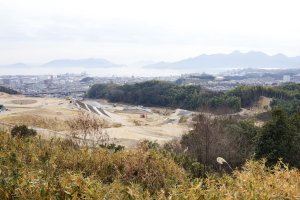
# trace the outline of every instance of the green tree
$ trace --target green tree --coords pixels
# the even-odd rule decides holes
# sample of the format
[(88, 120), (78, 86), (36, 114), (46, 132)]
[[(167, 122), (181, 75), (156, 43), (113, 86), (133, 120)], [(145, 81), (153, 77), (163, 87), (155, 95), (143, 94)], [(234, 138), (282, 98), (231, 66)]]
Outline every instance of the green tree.
[(264, 124), (260, 133), (258, 134), (254, 143), (254, 149), (256, 153), (255, 156), (256, 159), (267, 158), (267, 165), (275, 165), (280, 158), (282, 158), (284, 162), (288, 163), (293, 166), (299, 165), (299, 133), (297, 132), (297, 128), (284, 112), (282, 108), (274, 108), (272, 111), (272, 118)]
[(18, 92), (14, 90), (7, 88), (3, 86), (0, 86), (0, 92), (4, 92), (10, 94), (18, 94)]
[(149, 106), (154, 105), (195, 110), (201, 107), (205, 107), (210, 104), (205, 103), (211, 98), (215, 97), (210, 107), (214, 109), (218, 107), (226, 108), (237, 111), (240, 109), (240, 97), (228, 96), (221, 92), (210, 91), (199, 86), (194, 86), (190, 85), (186, 86), (179, 86), (169, 82), (154, 80), (139, 83), (133, 84), (127, 84), (123, 86), (120, 86), (112, 84), (96, 84), (91, 87), (88, 91), (86, 96), (90, 98), (103, 98), (107, 99), (111, 102), (120, 102), (137, 104)]
[(86, 77), (82, 79), (81, 78), (80, 82), (88, 82), (94, 79), (93, 77)]
[(28, 129), (28, 127), (24, 125), (20, 125), (22, 126), (14, 126), (12, 130), (11, 131), (12, 136), (15, 137), (15, 136), (18, 137), (22, 138), (32, 136), (36, 136), (37, 134), (36, 130), (32, 129)]

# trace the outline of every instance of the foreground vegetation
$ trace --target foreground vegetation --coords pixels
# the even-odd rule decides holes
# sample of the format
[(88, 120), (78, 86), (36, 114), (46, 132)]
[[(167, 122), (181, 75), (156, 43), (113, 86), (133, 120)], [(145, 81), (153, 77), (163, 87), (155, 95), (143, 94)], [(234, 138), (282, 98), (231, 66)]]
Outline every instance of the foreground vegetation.
[[(98, 147), (92, 148), (85, 147), (79, 148), (75, 148), (66, 141), (43, 141), (39, 138), (35, 137), (29, 138), (11, 137), (6, 133), (1, 133), (0, 137), (1, 141), (0, 170), (1, 168), (0, 195), (1, 199), (7, 199), (20, 196), (25, 199), (58, 198), (81, 197), (98, 198), (107, 196), (111, 198), (118, 197), (126, 197), (127, 193), (122, 194), (122, 190), (129, 188), (139, 187), (148, 191), (144, 194), (154, 194), (163, 189), (167, 190), (178, 185), (182, 184), (188, 180), (183, 169), (178, 166), (171, 160), (152, 150), (145, 151), (142, 147), (134, 151), (119, 151), (112, 153), (106, 149)], [(117, 194), (114, 190), (118, 190), (122, 188)]]
[(296, 169), (291, 169), (280, 161), (274, 168), (266, 167), (265, 160), (257, 161), (250, 160), (246, 162), (242, 169), (233, 171), (232, 174), (208, 173), (206, 178), (189, 179), (185, 171), (170, 158), (155, 150), (146, 148), (142, 146), (138, 149), (129, 151), (121, 150), (115, 153), (111, 153), (105, 148), (74, 148), (64, 141), (44, 141), (37, 137), (25, 138), (12, 137), (8, 134), (1, 132), (0, 137), (1, 141), (0, 146), (0, 199), (126, 199), (229, 199), (233, 198), (240, 199), (248, 199), (252, 198), (263, 199), (283, 199), (288, 198), (293, 199), (300, 198), (299, 192), (300, 188), (300, 172)]
[[(101, 145), (87, 146), (72, 142), (71, 138), (67, 140), (61, 140), (53, 139), (46, 141), (32, 134), (32, 130), (24, 126), (15, 126), (12, 130), (12, 134), (0, 132), (0, 199), (7, 199), (148, 199), (287, 199), (295, 199), (300, 198), (299, 192), (300, 188), (299, 170), (291, 167), (299, 167), (299, 126), (300, 118), (298, 114), (288, 118), (283, 109), (275, 108), (272, 112), (272, 118), (261, 127), (256, 127), (254, 119), (241, 120), (231, 117), (217, 118), (201, 115), (194, 117), (195, 126), (193, 131), (185, 134), (180, 141), (173, 140), (161, 147), (156, 142), (142, 141), (137, 149), (129, 150), (111, 145)], [(96, 127), (91, 121), (84, 131), (91, 131), (89, 127)], [(103, 135), (100, 128), (99, 135)]]
[[(233, 117), (210, 117), (206, 115), (199, 115), (194, 117), (195, 129), (184, 135), (180, 141), (174, 140), (160, 147), (157, 143), (149, 141), (142, 142), (138, 148), (133, 150), (125, 150), (121, 147), (97, 143), (93, 146), (85, 146), (85, 143), (77, 143), (72, 141), (72, 134), (69, 140), (56, 140), (44, 141), (25, 126), (15, 126), (12, 130), (12, 134), (0, 132), (0, 199), (147, 199), (248, 199), (252, 198), (265, 199), (299, 198), (300, 181), (298, 169), (293, 167), (299, 167), (299, 149), (300, 117), (296, 114), (291, 117), (287, 116), (281, 108), (275, 108), (272, 112), (272, 118), (261, 127), (256, 127), (254, 119), (241, 120)], [(91, 120), (87, 116), (86, 121), (73, 120), (72, 129), (76, 137), (76, 130), (83, 131), (88, 135), (98, 133), (101, 142), (104, 135), (101, 131), (104, 124), (100, 122)], [(84, 129), (77, 128), (81, 124), (85, 124)]]
[[(106, 123), (91, 118), (87, 115), (66, 122), (70, 127), (70, 139), (45, 141), (40, 138), (31, 130), (24, 126), (15, 126), (11, 134), (0, 132), (0, 199), (149, 199), (300, 199), (300, 174), (300, 117), (297, 105), (299, 89), (299, 84), (288, 84), (274, 88), (255, 86), (241, 86), (225, 94), (218, 94), (209, 98), (210, 105), (219, 105), (220, 99), (230, 97), (239, 98), (245, 105), (261, 95), (278, 97), (272, 101), (274, 105), (270, 113), (270, 119), (262, 126), (255, 126), (256, 119), (251, 118), (242, 120), (234, 116), (215, 116), (207, 114), (194, 116), (193, 121), (194, 126), (193, 130), (183, 135), (180, 140), (174, 140), (162, 146), (150, 141), (142, 141), (138, 148), (133, 150), (125, 150), (120, 146), (100, 144), (107, 140), (106, 134), (101, 130), (106, 127)], [(131, 89), (141, 87), (136, 91), (146, 93), (146, 89), (156, 88), (153, 101), (160, 102), (159, 98), (169, 94), (175, 94), (179, 91), (188, 96), (193, 91), (204, 98), (207, 91), (197, 90), (195, 86), (184, 87), (171, 85), (161, 82), (153, 81), (140, 86), (130, 85)], [(113, 95), (109, 93), (117, 88), (113, 85), (98, 85), (102, 90), (92, 90), (98, 95)], [(90, 135), (97, 139), (99, 143), (78, 143), (71, 138), (77, 138), (78, 134), (86, 138)], [(176, 93), (158, 93), (162, 91), (167, 92), (172, 90)], [(287, 106), (284, 108), (275, 107), (279, 104)], [(182, 116), (181, 123), (186, 119)], [(163, 89), (159, 90), (160, 83)]]

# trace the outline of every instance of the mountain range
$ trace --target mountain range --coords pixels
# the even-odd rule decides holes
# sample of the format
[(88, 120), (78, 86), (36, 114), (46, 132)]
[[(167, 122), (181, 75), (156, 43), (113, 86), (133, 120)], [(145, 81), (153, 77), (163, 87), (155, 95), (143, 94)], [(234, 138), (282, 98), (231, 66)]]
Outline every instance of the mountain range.
[(119, 67), (123, 67), (126, 65), (120, 65), (112, 63), (104, 59), (100, 59), (88, 58), (90, 59), (85, 59), (73, 60), (69, 59), (59, 60), (55, 60), (45, 64), (40, 67), (44, 67), (53, 68), (62, 67), (77, 67), (96, 68), (108, 68)]
[[(197, 57), (185, 59), (180, 61), (174, 62), (160, 62), (156, 63), (150, 60), (146, 61), (140, 61), (131, 65), (131, 66), (138, 67), (158, 69), (165, 69), (188, 70), (195, 70), (195, 71), (211, 69), (221, 69), (244, 68), (300, 68), (300, 56), (292, 57), (288, 57), (282, 54), (278, 54), (270, 56), (262, 52), (257, 52), (251, 51), (247, 53), (242, 53), (237, 50), (229, 54), (213, 54), (211, 55), (203, 54)], [(66, 68), (71, 67), (94, 68), (105, 68), (126, 67), (126, 65), (119, 64), (115, 64), (104, 59), (87, 58), (89, 59), (70, 60), (72, 59), (54, 60), (45, 64), (39, 65), (39, 67), (50, 68)], [(0, 66), (0, 67), (15, 68), (29, 68), (34, 67), (30, 64), (18, 63), (15, 64)]]
[(0, 66), (1, 67), (16, 68), (30, 68), (31, 66), (20, 62), (18, 63), (8, 65), (4, 65)]
[(197, 57), (187, 59), (176, 62), (169, 63), (167, 62), (160, 62), (155, 64), (144, 66), (144, 68), (167, 69), (197, 69), (220, 68), (300, 68), (300, 56), (294, 57), (288, 57), (282, 54), (278, 54), (270, 56), (262, 52), (257, 52), (251, 51), (247, 53), (242, 53), (238, 51), (235, 51), (229, 54), (215, 54), (209, 55), (203, 54)]
[[(90, 59), (85, 59), (73, 60), (69, 59), (55, 60), (49, 62), (45, 64), (38, 65), (38, 67), (52, 68), (60, 68), (73, 67), (92, 68), (109, 68), (120, 67), (124, 67), (127, 65), (123, 65), (115, 64), (104, 59), (100, 59), (88, 58)], [(26, 68), (37, 67), (36, 65), (34, 66), (33, 66), (29, 64), (25, 64), (20, 62), (15, 64), (5, 65), (0, 66), (0, 67), (13, 68)]]

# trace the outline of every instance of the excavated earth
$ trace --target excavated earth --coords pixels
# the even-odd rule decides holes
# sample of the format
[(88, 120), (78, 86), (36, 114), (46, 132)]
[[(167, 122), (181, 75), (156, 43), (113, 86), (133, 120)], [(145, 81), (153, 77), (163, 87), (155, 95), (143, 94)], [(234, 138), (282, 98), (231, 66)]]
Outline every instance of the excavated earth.
[[(101, 107), (110, 117), (95, 115), (96, 118), (102, 118), (109, 122), (109, 127), (102, 130), (104, 132), (108, 134), (111, 142), (123, 145), (129, 148), (135, 148), (138, 143), (145, 139), (158, 142), (158, 143), (162, 144), (175, 138), (180, 138), (182, 134), (188, 132), (190, 124), (186, 123), (178, 123), (181, 116), (177, 114), (182, 111), (180, 109), (169, 111), (167, 116), (164, 114), (167, 109), (157, 108), (155, 113), (151, 111), (153, 109), (119, 104), (115, 106), (103, 100), (90, 100), (87, 102), (97, 102)], [(27, 97), (20, 95), (10, 95), (3, 93), (0, 96), (0, 104), (4, 105), (7, 111), (0, 113), (0, 122), (2, 122), (14, 125), (24, 125), (37, 127), (60, 132), (66, 134), (70, 134), (70, 129), (66, 122), (73, 119), (81, 113), (86, 112), (79, 108), (68, 100), (55, 98), (45, 98)], [(147, 118), (141, 118), (139, 114), (147, 113)], [(156, 113), (158, 109), (162, 112), (160, 114)]]
[[(138, 106), (119, 104), (111, 104), (104, 100), (99, 99), (84, 101), (87, 103), (97, 104), (111, 117), (101, 116), (94, 114), (93, 115), (100, 120), (104, 119), (109, 125), (101, 131), (108, 134), (110, 142), (126, 146), (128, 148), (135, 148), (139, 142), (145, 139), (158, 142), (162, 144), (173, 139), (180, 138), (182, 134), (186, 133), (192, 128), (191, 117), (192, 113), (181, 109), (171, 110), (160, 108), (146, 108)], [(4, 93), (0, 93), (0, 104), (4, 105), (7, 111), (0, 113), (0, 122), (16, 125), (24, 125), (42, 128), (60, 132), (60, 137), (64, 137), (63, 135), (70, 134), (70, 129), (66, 122), (72, 120), (84, 112), (88, 112), (79, 108), (68, 100), (56, 98), (43, 98), (27, 97), (23, 95), (11, 95)], [(263, 106), (270, 104), (270, 98), (262, 97), (253, 109), (243, 109), (239, 114), (242, 116), (251, 116), (262, 111)], [(178, 123), (182, 115), (189, 115), (188, 120), (184, 123)], [(141, 118), (140, 114), (147, 114), (147, 118)]]

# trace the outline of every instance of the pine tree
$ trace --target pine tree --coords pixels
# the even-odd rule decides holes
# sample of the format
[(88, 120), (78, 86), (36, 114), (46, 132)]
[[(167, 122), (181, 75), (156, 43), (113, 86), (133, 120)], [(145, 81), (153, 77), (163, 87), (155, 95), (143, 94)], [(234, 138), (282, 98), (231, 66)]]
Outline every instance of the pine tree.
[(282, 158), (284, 162), (288, 163), (292, 166), (299, 166), (299, 134), (296, 127), (284, 112), (282, 108), (275, 108), (272, 112), (272, 118), (267, 122), (263, 125), (261, 132), (257, 135), (256, 140), (254, 144), (254, 148), (256, 153), (255, 158), (259, 159), (262, 158), (267, 158), (267, 165), (275, 165), (280, 158)]

